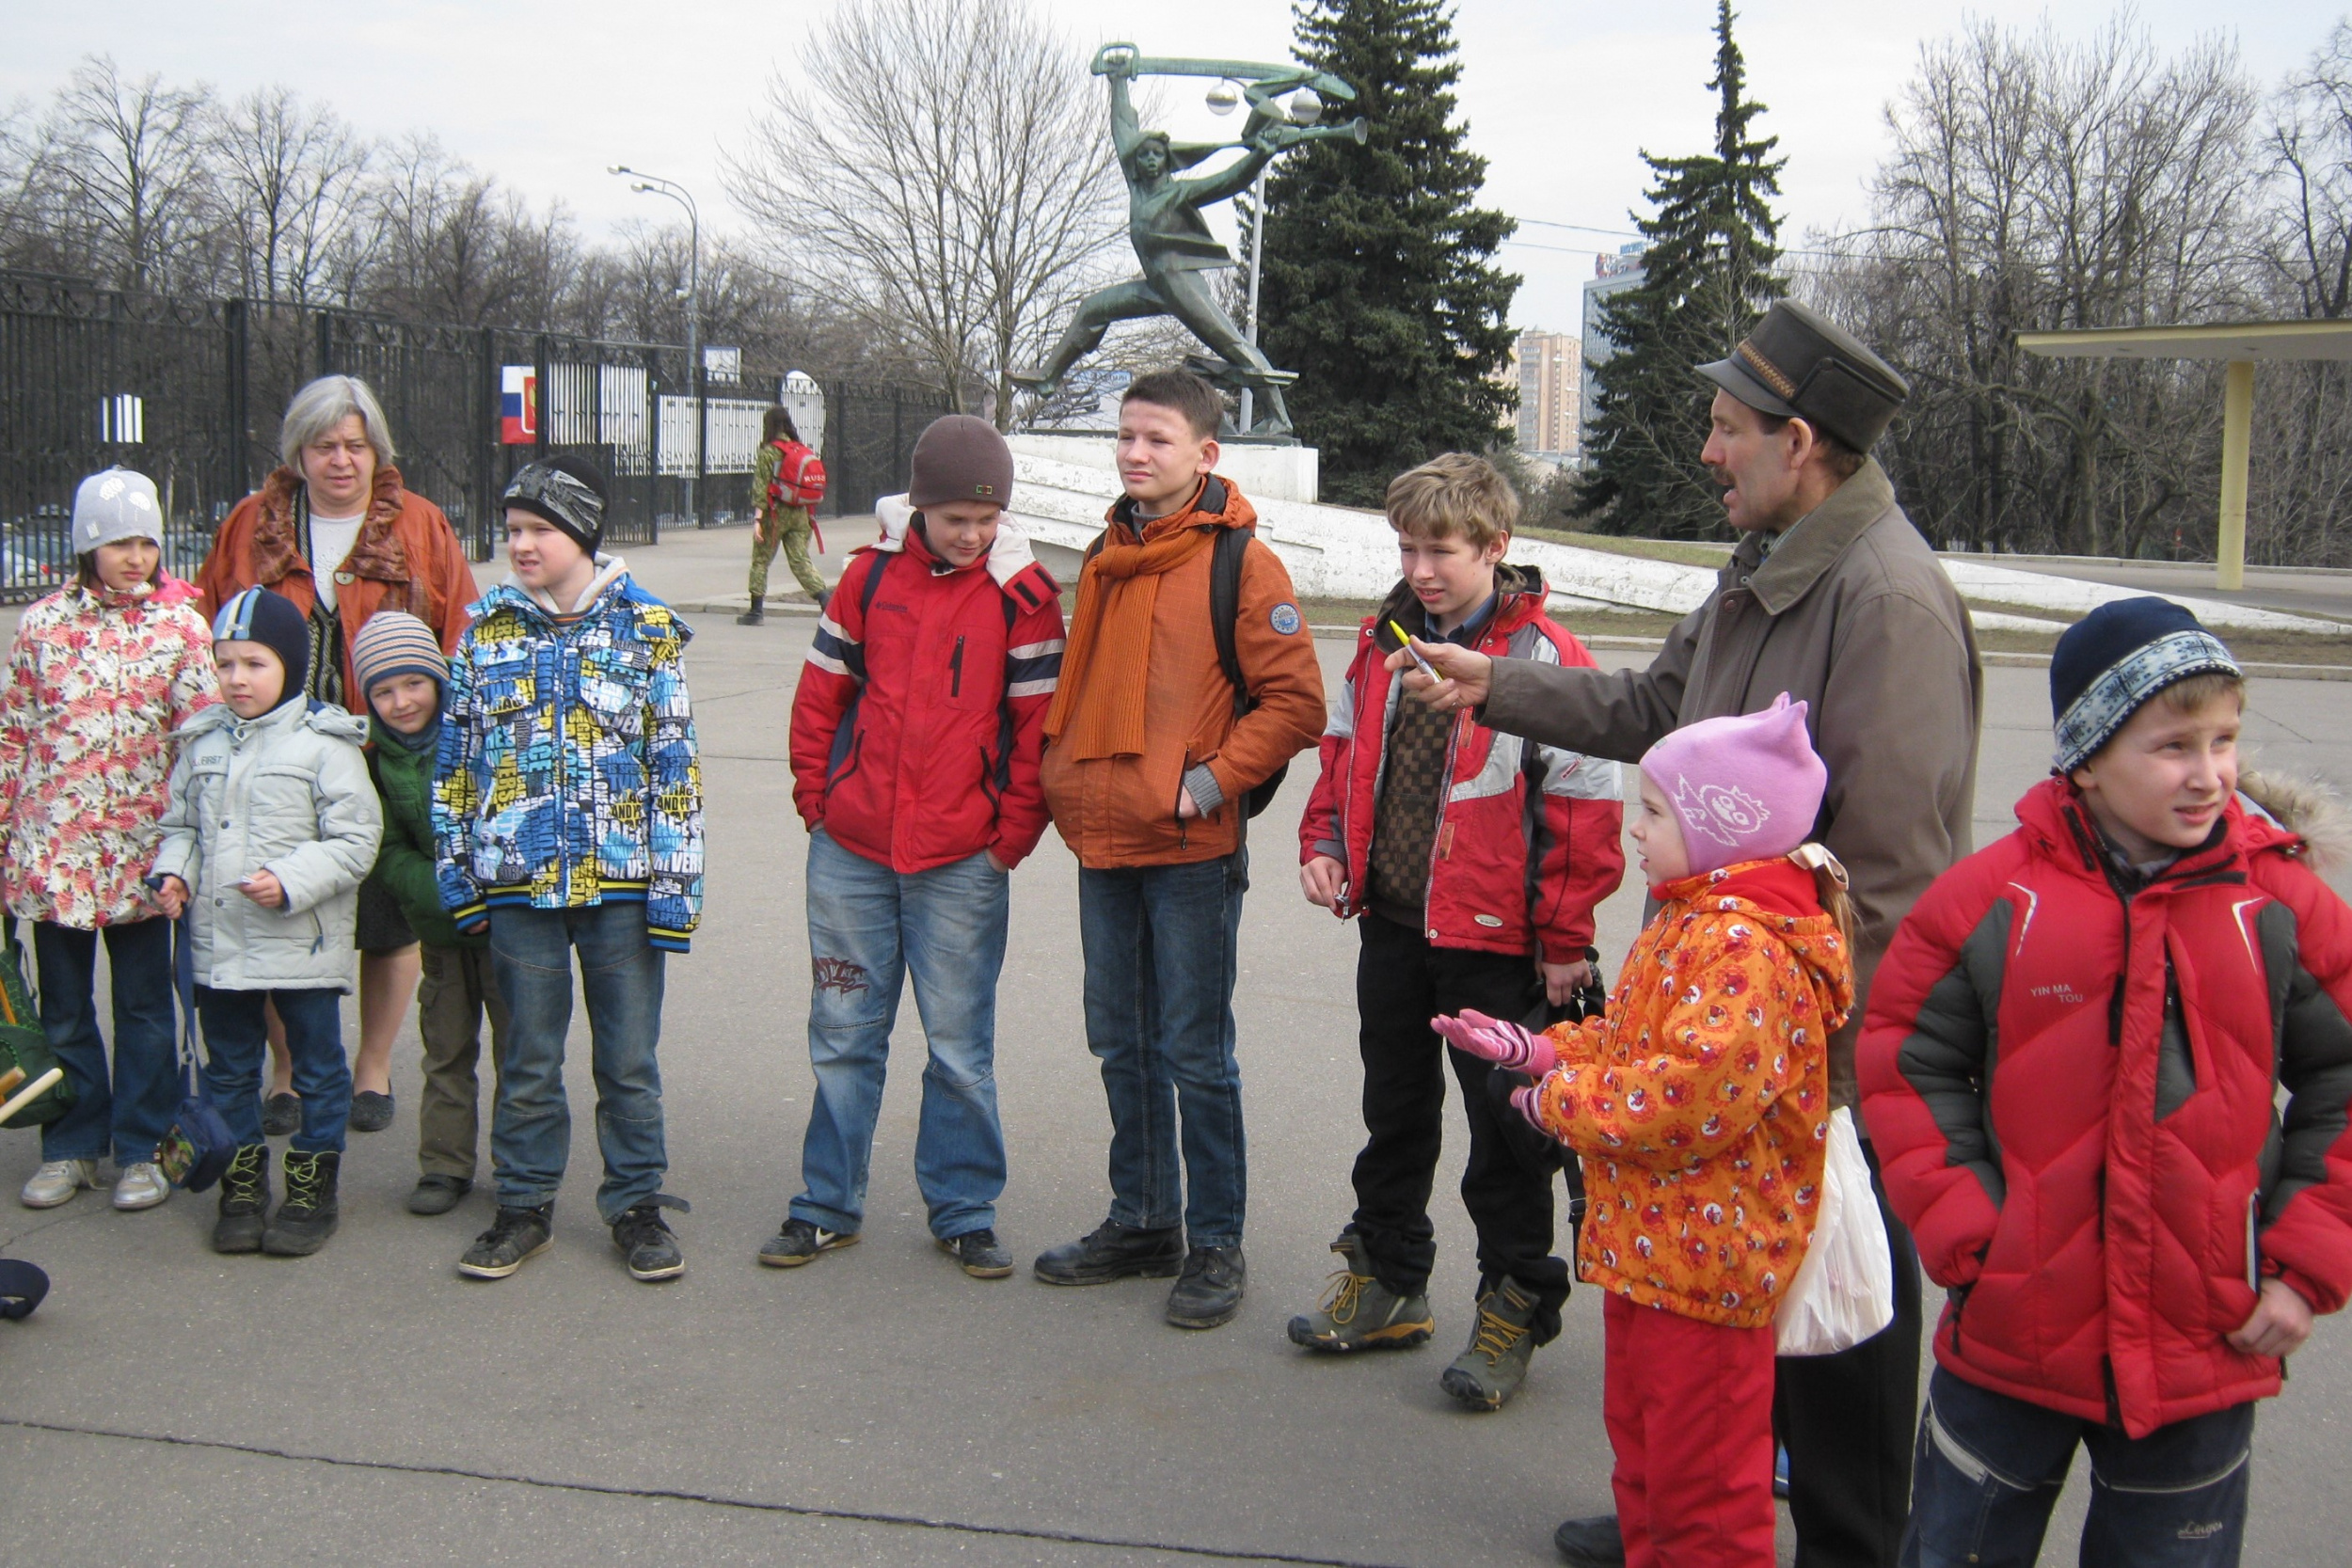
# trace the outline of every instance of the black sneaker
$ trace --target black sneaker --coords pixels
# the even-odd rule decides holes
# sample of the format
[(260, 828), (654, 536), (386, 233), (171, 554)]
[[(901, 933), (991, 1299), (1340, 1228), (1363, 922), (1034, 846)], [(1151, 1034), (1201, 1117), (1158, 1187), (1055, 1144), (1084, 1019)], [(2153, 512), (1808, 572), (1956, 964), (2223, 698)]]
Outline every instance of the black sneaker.
[(353, 1096), (347, 1122), (349, 1131), (362, 1132), (379, 1132), (389, 1127), (394, 1119), (395, 1101), (391, 1094), (373, 1091), (360, 1091)]
[(471, 1180), (428, 1173), (421, 1178), (407, 1200), (408, 1211), (415, 1214), (431, 1216), (447, 1213), (464, 1198), (472, 1187)]
[(1014, 1264), (1009, 1253), (1001, 1245), (992, 1228), (982, 1228), (952, 1238), (940, 1238), (937, 1243), (942, 1250), (956, 1258), (963, 1272), (974, 1278), (992, 1279), (1007, 1277), (1013, 1274)]
[(642, 1282), (655, 1282), (681, 1276), (687, 1267), (675, 1239), (660, 1213), (662, 1208), (689, 1209), (685, 1201), (666, 1195), (659, 1195), (627, 1209), (611, 1226), (613, 1243), (624, 1255), (630, 1276)]
[(1555, 1529), (1554, 1545), (1563, 1561), (1572, 1568), (1623, 1568), (1627, 1560), (1618, 1521), (1614, 1514), (1566, 1520)]
[(1246, 1289), (1246, 1264), (1241, 1247), (1192, 1247), (1184, 1259), (1181, 1276), (1167, 1304), (1166, 1318), (1172, 1325), (1191, 1329), (1210, 1329), (1230, 1321), (1239, 1310)]
[(268, 1137), (288, 1136), (298, 1131), (301, 1125), (301, 1102), (298, 1097), (289, 1092), (269, 1095), (263, 1101), (262, 1115), (262, 1131)]
[(330, 1149), (303, 1154), (290, 1149), (283, 1156), (284, 1200), (267, 1222), (262, 1243), (263, 1251), (276, 1256), (306, 1256), (315, 1253), (335, 1231), (339, 1222), (338, 1180), (341, 1153)]
[(1032, 1269), (1037, 1278), (1049, 1284), (1075, 1286), (1102, 1284), (1131, 1275), (1156, 1278), (1176, 1276), (1186, 1262), (1181, 1228), (1143, 1229), (1107, 1220), (1082, 1240), (1048, 1250), (1036, 1259)]
[(786, 1221), (778, 1234), (763, 1244), (758, 1255), (759, 1263), (778, 1267), (798, 1267), (807, 1263), (823, 1252), (854, 1245), (862, 1239), (859, 1232), (838, 1232), (826, 1229), (805, 1219), (791, 1217)]
[(262, 1248), (270, 1193), (268, 1175), (269, 1146), (259, 1143), (238, 1147), (220, 1180), (217, 1220), (211, 1243), (215, 1251), (225, 1254), (254, 1253)]
[(500, 1207), (490, 1228), (480, 1235), (456, 1265), (461, 1275), (485, 1279), (501, 1279), (515, 1273), (523, 1261), (548, 1249), (551, 1243), (551, 1219), (553, 1201), (532, 1208)]

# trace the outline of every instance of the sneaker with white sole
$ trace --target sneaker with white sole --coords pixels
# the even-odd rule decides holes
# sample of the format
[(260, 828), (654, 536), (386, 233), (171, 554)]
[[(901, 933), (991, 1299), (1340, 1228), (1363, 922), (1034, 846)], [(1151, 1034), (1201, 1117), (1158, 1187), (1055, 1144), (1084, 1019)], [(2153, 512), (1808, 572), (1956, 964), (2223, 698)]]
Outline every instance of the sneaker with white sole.
[(139, 1160), (122, 1168), (114, 1186), (111, 1200), (114, 1208), (120, 1211), (139, 1211), (161, 1205), (170, 1196), (171, 1186), (156, 1163)]
[(762, 1245), (757, 1258), (762, 1264), (778, 1267), (796, 1267), (804, 1265), (823, 1252), (854, 1245), (861, 1240), (859, 1232), (838, 1232), (823, 1228), (805, 1219), (791, 1217), (785, 1222), (779, 1233)]
[(57, 1207), (69, 1201), (80, 1189), (97, 1187), (96, 1161), (92, 1159), (66, 1159), (43, 1162), (23, 1187), (19, 1198), (24, 1207), (38, 1210)]

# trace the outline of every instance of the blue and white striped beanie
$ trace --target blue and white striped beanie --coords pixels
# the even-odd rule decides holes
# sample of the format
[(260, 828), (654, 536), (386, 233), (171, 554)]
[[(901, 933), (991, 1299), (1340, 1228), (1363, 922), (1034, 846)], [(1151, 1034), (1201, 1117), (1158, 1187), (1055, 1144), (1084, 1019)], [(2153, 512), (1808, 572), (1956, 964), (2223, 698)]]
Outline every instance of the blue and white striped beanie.
[(213, 625), (213, 641), (246, 641), (262, 643), (275, 653), (286, 669), (286, 679), (280, 702), (302, 696), (309, 671), (310, 640), (307, 620), (290, 600), (267, 589), (256, 587), (241, 591), (223, 605)]
[(2098, 607), (2060, 636), (2050, 667), (2052, 706), (2056, 721), (2056, 771), (2069, 774), (2102, 748), (2145, 703), (2165, 688), (2195, 675), (2209, 673), (2242, 673), (2228, 649), (2187, 609), (2164, 598), (2146, 596), (2114, 601)]

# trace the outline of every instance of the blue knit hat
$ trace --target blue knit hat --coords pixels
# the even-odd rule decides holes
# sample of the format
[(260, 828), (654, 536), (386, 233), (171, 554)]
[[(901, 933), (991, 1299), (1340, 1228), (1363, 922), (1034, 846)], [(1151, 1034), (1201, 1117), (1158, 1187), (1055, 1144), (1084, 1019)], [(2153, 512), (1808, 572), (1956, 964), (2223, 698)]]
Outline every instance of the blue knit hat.
[(247, 641), (262, 643), (277, 655), (287, 673), (278, 705), (302, 696), (309, 671), (310, 641), (308, 621), (290, 600), (266, 589), (256, 587), (240, 592), (224, 604), (213, 626), (213, 641)]
[(2060, 636), (2050, 667), (2052, 706), (2056, 721), (2056, 770), (2069, 774), (2108, 741), (2145, 703), (2165, 688), (2194, 675), (2210, 673), (2242, 673), (2228, 650), (2187, 609), (2164, 598), (2146, 596), (2114, 601), (2098, 607)]

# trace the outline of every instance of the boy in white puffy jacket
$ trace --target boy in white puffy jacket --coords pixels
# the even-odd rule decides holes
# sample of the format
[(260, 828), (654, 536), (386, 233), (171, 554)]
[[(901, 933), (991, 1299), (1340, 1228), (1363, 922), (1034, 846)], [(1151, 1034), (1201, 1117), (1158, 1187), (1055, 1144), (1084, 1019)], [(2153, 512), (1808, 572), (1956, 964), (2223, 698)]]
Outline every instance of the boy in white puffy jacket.
[[(353, 989), (357, 887), (374, 861), (381, 835), (381, 813), (360, 748), (366, 724), (340, 708), (305, 701), (310, 628), (291, 602), (264, 589), (246, 589), (223, 607), (212, 629), (223, 702), (181, 727), (162, 844), (150, 879), (167, 913), (189, 918), (198, 1006), (207, 1045), (205, 1085), (239, 1147), (222, 1181), (215, 1250), (308, 1256), (331, 1236), (338, 1220), (337, 1182), (353, 1086), (340, 1032), (340, 997)], [(259, 1111), (268, 1006), (282, 1019), (304, 1118), (284, 1157), (285, 1201), (269, 1215), (267, 1157)]]

